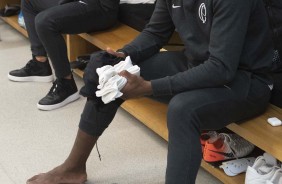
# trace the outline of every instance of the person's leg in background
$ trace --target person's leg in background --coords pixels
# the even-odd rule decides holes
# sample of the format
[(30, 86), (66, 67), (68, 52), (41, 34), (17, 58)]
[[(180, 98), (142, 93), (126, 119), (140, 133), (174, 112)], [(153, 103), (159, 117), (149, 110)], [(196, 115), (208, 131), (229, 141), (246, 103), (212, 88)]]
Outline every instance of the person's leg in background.
[(24, 18), (27, 31), (31, 45), (32, 58), (26, 65), (26, 66), (18, 70), (14, 70), (9, 72), (8, 76), (9, 80), (21, 82), (30, 81), (45, 82), (49, 82), (53, 80), (52, 71), (48, 60), (46, 51), (42, 43), (37, 34), (35, 27), (35, 18), (39, 12), (57, 5), (59, 0), (51, 0), (35, 1), (21, 0), (21, 6)]
[[(71, 74), (70, 64), (67, 55), (67, 50), (64, 38), (63, 38), (62, 34), (78, 34), (78, 33), (95, 31), (107, 29), (115, 24), (117, 20), (118, 6), (118, 0), (105, 0), (101, 2), (97, 0), (91, 1), (83, 0), (85, 1), (78, 1), (65, 4), (48, 9), (38, 14), (35, 20), (36, 24), (36, 29), (39, 37), (47, 51), (48, 54), (51, 59), (55, 73), (57, 79), (53, 85), (52, 90), (56, 85), (58, 88), (58, 93), (61, 94), (59, 100), (53, 92), (49, 92), (46, 97), (40, 100), (37, 106), (39, 109), (48, 110), (62, 106), (65, 104), (77, 99), (79, 95), (74, 81)], [(110, 2), (111, 8), (103, 6), (104, 4)]]
[[(57, 78), (48, 94), (38, 102), (37, 107), (42, 110), (52, 110), (63, 106), (79, 98), (79, 96), (77, 88), (72, 76), (69, 61), (67, 57), (67, 51), (65, 41), (62, 34), (75, 34), (106, 29), (115, 24), (117, 20), (118, 7), (119, 1), (117, 0), (110, 1), (110, 0), (101, 1), (97, 0), (91, 1), (83, 0), (85, 1), (77, 1), (51, 7), (37, 14), (34, 20), (36, 33), (43, 46), (46, 50), (52, 62), (56, 77)], [(38, 7), (39, 10), (44, 1), (38, 1), (40, 2), (30, 0), (29, 4), (31, 8)], [(28, 10), (33, 14), (36, 12), (33, 8)]]

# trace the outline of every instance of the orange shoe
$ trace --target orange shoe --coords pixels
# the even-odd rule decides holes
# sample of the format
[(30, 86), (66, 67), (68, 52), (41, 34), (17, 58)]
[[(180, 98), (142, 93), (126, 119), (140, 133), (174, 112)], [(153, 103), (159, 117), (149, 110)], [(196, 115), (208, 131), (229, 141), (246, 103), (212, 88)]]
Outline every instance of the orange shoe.
[(213, 142), (211, 142), (207, 141), (205, 145), (203, 157), (204, 160), (208, 162), (214, 162), (227, 160), (246, 156), (252, 152), (254, 148), (254, 145), (249, 142), (236, 134), (232, 134), (220, 133), (217, 137), (219, 138)]
[(204, 151), (205, 145), (207, 141), (212, 142), (214, 142), (217, 138), (218, 135), (216, 131), (207, 131), (209, 132), (202, 133), (200, 137), (200, 140), (202, 148), (202, 153), (204, 153)]

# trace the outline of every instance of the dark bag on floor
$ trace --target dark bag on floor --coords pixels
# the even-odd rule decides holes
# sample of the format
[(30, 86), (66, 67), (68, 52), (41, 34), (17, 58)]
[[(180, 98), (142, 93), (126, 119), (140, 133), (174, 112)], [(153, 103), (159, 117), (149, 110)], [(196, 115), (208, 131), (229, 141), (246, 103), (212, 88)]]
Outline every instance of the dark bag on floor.
[(77, 69), (84, 70), (89, 62), (90, 60), (90, 55), (81, 55), (83, 56), (78, 56), (75, 61), (71, 61), (70, 64), (71, 68), (73, 69)]
[(5, 17), (13, 16), (14, 15), (18, 15), (20, 11), (21, 7), (20, 9), (20, 5), (17, 4), (9, 5), (8, 4), (4, 7), (6, 8), (0, 9), (0, 16)]

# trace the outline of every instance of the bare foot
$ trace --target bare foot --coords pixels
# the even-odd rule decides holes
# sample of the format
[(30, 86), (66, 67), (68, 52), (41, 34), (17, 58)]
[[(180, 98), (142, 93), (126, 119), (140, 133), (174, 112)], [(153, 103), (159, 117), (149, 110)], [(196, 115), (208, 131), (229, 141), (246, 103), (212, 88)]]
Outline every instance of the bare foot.
[(68, 184), (83, 184), (87, 179), (87, 175), (85, 169), (77, 170), (76, 171), (72, 170), (67, 170), (65, 169), (61, 166), (59, 166), (48, 172), (33, 176), (33, 177), (27, 180), (26, 184), (63, 184), (61, 183)]

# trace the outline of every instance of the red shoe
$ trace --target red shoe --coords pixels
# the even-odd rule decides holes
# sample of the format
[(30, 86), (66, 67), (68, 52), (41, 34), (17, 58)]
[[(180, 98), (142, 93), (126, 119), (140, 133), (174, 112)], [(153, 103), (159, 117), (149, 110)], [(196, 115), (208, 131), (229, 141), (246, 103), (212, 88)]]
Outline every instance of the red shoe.
[(207, 131), (209, 132), (202, 133), (200, 137), (200, 140), (202, 148), (202, 153), (204, 153), (204, 151), (205, 145), (207, 141), (212, 142), (213, 142), (218, 139), (217, 138), (218, 135), (216, 131)]
[(208, 141), (206, 142), (203, 157), (204, 160), (208, 162), (214, 162), (227, 160), (246, 156), (252, 152), (254, 148), (254, 145), (249, 142), (236, 134), (232, 134), (220, 133), (218, 136), (217, 140), (213, 141), (212, 143)]

